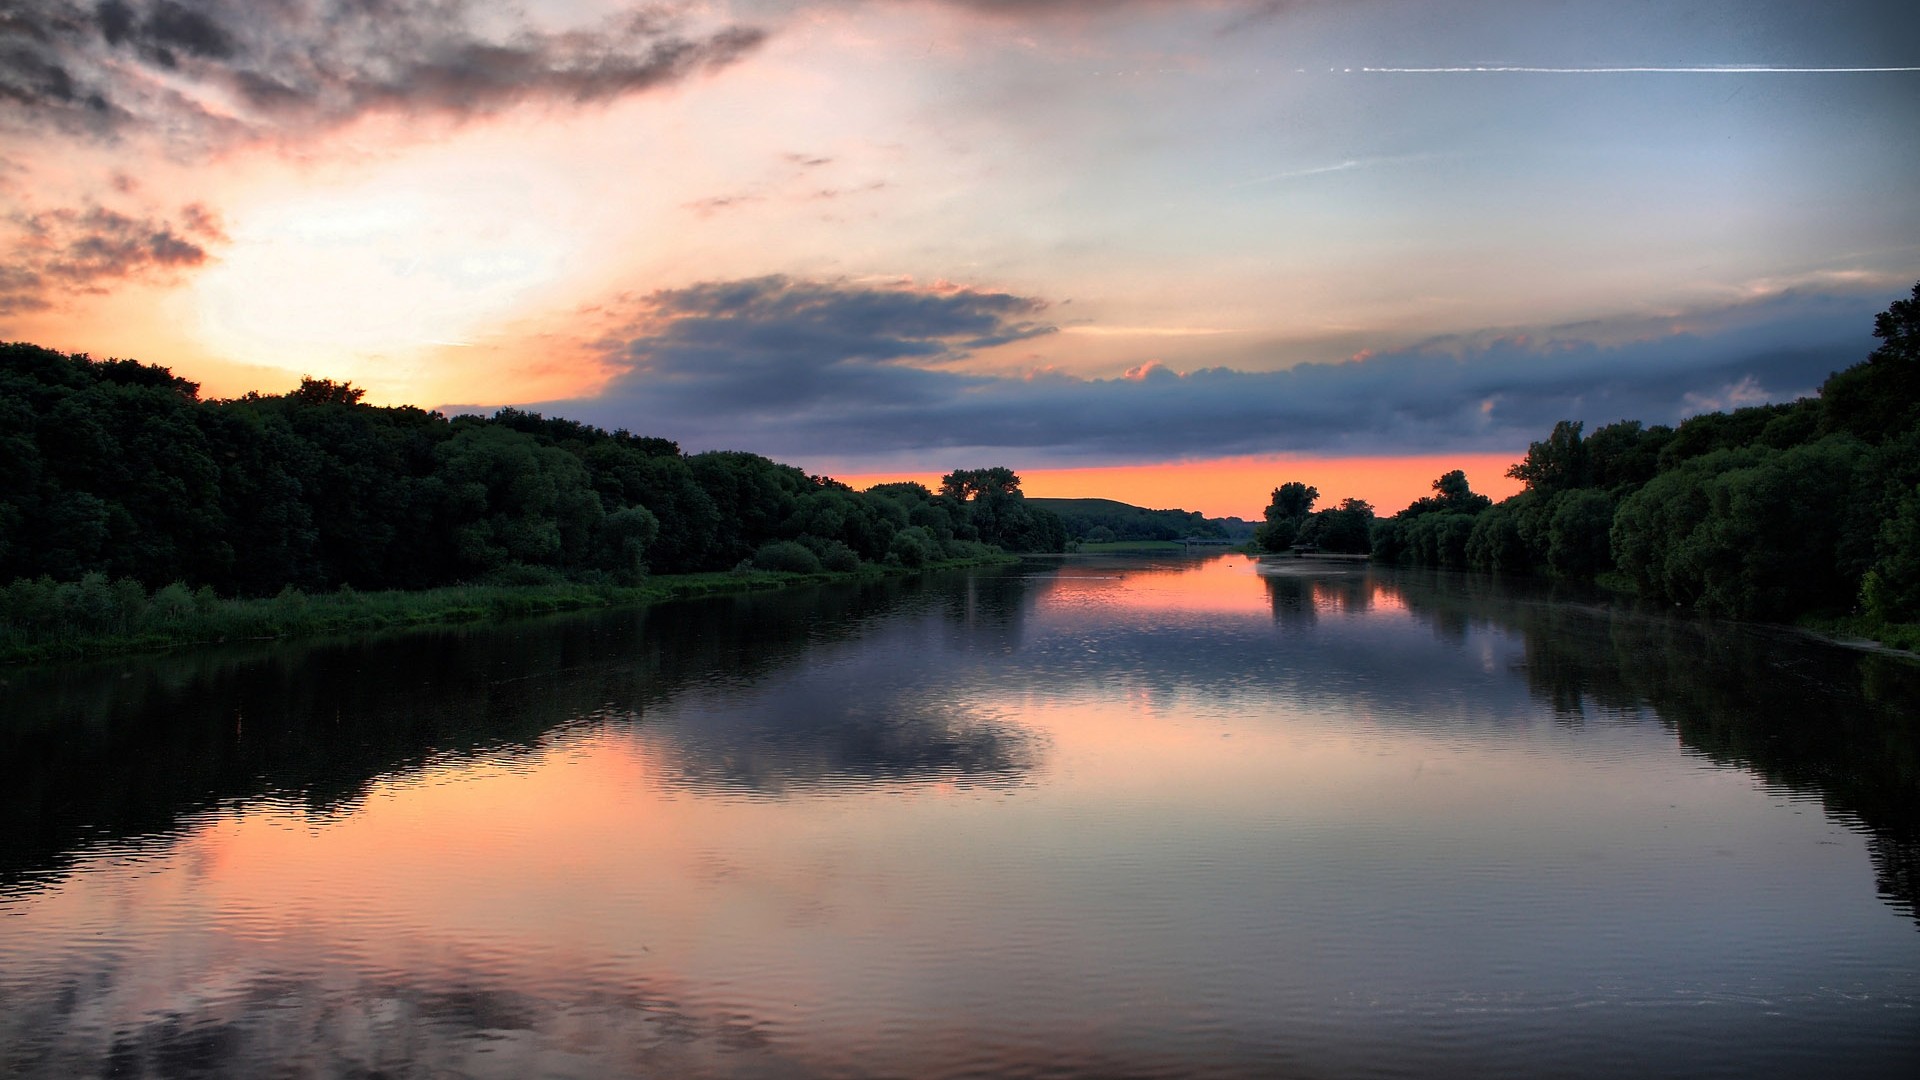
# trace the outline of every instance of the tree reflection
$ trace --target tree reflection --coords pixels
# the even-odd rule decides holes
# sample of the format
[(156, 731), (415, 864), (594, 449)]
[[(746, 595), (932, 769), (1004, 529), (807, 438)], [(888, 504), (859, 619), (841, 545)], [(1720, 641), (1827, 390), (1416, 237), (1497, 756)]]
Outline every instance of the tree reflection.
[[(880, 693), (877, 675), (861, 697), (814, 681), (772, 694), (779, 707), (740, 708), (805, 656), (817, 666), (838, 649), (914, 618), (940, 625), (946, 649), (1008, 649), (1018, 637), (1019, 605), (993, 583), (971, 602), (955, 601), (954, 582), (893, 580), (665, 605), (638, 611), (569, 615), (488, 627), (443, 628), (344, 641), (191, 651), (113, 662), (0, 672), (0, 756), (10, 773), (0, 800), (0, 890), (35, 886), (63, 872), (85, 845), (163, 841), (188, 817), (241, 799), (294, 799), (319, 812), (347, 810), (379, 779), (455, 755), (528, 753), (562, 725), (611, 720), (642, 725), (692, 783), (768, 789), (867, 780), (1014, 780), (1030, 765), (1031, 748), (1015, 733), (947, 707), (924, 707), (908, 695)], [(691, 695), (733, 720), (659, 728), (648, 720), (663, 707)], [(924, 649), (924, 634), (901, 647)]]
[(1500, 582), (1482, 575), (1415, 572), (1385, 578), (1386, 586), (1441, 636), (1478, 622), (1517, 632), (1525, 644), (1524, 678), (1531, 694), (1568, 721), (1582, 721), (1590, 711), (1649, 712), (1675, 731), (1682, 746), (1718, 764), (1740, 767), (1785, 790), (1819, 797), (1830, 814), (1865, 827), (1880, 894), (1901, 911), (1920, 919), (1920, 886), (1920, 665), (1906, 659), (1856, 652), (1805, 638), (1785, 629), (1683, 617), (1604, 602), (1591, 593)]
[(1368, 574), (1349, 565), (1306, 560), (1279, 559), (1261, 563), (1259, 572), (1267, 590), (1274, 621), (1284, 627), (1309, 627), (1315, 624), (1321, 611), (1349, 614), (1363, 613), (1372, 607), (1374, 587)]

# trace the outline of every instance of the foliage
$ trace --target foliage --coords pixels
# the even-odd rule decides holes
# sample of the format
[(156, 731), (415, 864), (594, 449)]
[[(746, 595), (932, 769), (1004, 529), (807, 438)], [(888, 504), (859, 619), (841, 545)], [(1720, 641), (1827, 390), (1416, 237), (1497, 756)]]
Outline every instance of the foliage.
[(1371, 539), (1373, 557), (1382, 561), (1462, 570), (1470, 565), (1469, 550), (1477, 519), (1494, 505), (1489, 497), (1473, 492), (1463, 470), (1453, 470), (1436, 479), (1431, 486), (1436, 494), (1418, 499), (1393, 517), (1372, 522)]
[(1359, 499), (1347, 498), (1339, 507), (1321, 511), (1311, 516), (1300, 531), (1295, 543), (1315, 546), (1325, 551), (1337, 553), (1366, 554), (1371, 550), (1371, 529), (1375, 514), (1371, 505)]
[(1833, 374), (1821, 388), (1822, 431), (1844, 431), (1869, 442), (1881, 442), (1913, 431), (1920, 423), (1920, 283), (1916, 284), (1910, 297), (1893, 302), (1888, 309), (1877, 316), (1873, 335), (1882, 342), (1865, 362)]
[(776, 541), (764, 545), (755, 552), (752, 559), (754, 568), (767, 571), (810, 574), (822, 572), (823, 567), (821, 559), (807, 547), (795, 541)]
[(1029, 504), (1050, 510), (1059, 516), (1070, 538), (1099, 543), (1127, 540), (1180, 540), (1188, 536), (1225, 539), (1228, 531), (1221, 520), (1207, 518), (1197, 512), (1174, 509), (1149, 509), (1114, 500), (1029, 498)]
[[(888, 485), (866, 493), (747, 452), (682, 453), (673, 442), (515, 409), (450, 418), (416, 408), (368, 406), (360, 387), (307, 377), (286, 394), (201, 401), (197, 385), (136, 361), (67, 355), (23, 343), (0, 346), (0, 583), (45, 578), (79, 587), (92, 576), (162, 591), (179, 608), (174, 582), (212, 597), (308, 596), (348, 586), (369, 590), (424, 589), (482, 580), (637, 585), (649, 575), (722, 571), (782, 543), (787, 561), (851, 571), (866, 562), (979, 558), (990, 546), (1023, 551), (1062, 551), (1067, 535), (1058, 515), (1024, 500), (1016, 473), (1004, 467), (956, 471), (940, 496), (916, 485)], [(909, 528), (921, 530), (902, 547), (895, 536)]]
[(1506, 475), (1524, 482), (1528, 491), (1548, 495), (1580, 486), (1584, 482), (1587, 466), (1586, 454), (1581, 435), (1584, 423), (1564, 420), (1557, 423), (1547, 440), (1531, 443), (1524, 459), (1510, 468)]
[(1269, 552), (1285, 552), (1301, 541), (1300, 533), (1307, 522), (1320, 493), (1316, 488), (1297, 481), (1290, 481), (1281, 485), (1273, 490), (1270, 502), (1264, 512), (1264, 523), (1256, 528), (1254, 541), (1257, 546)]
[(1904, 641), (1920, 616), (1920, 284), (1909, 298), (1897, 300), (1875, 322), (1880, 345), (1865, 361), (1831, 376), (1818, 397), (1692, 416), (1674, 428), (1622, 420), (1585, 435), (1580, 421), (1561, 421), (1508, 474), (1526, 483), (1525, 491), (1496, 505), (1464, 504), (1465, 477), (1451, 472), (1435, 483), (1435, 494), (1373, 527), (1374, 556), (1382, 560), (1500, 572), (1539, 572), (1562, 578), (1618, 580), (1654, 602), (1742, 618), (1811, 620)]

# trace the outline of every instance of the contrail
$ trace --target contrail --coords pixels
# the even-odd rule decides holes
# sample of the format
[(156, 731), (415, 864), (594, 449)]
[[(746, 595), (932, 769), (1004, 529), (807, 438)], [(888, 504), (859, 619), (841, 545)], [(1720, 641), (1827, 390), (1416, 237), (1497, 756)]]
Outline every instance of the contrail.
[(1278, 173), (1241, 181), (1227, 185), (1228, 190), (1323, 174), (1345, 171), (1361, 167), (1363, 163), (1357, 160), (1348, 160), (1333, 165), (1305, 168)]
[(1855, 73), (1903, 73), (1920, 72), (1920, 66), (1858, 67), (1789, 67), (1746, 65), (1724, 66), (1621, 66), (1599, 67), (1556, 67), (1504, 65), (1494, 66), (1398, 67), (1362, 67), (1354, 70), (1367, 73), (1445, 74), (1458, 73), (1600, 74), (1646, 73), (1677, 74), (1746, 74), (1769, 73), (1809, 74)]

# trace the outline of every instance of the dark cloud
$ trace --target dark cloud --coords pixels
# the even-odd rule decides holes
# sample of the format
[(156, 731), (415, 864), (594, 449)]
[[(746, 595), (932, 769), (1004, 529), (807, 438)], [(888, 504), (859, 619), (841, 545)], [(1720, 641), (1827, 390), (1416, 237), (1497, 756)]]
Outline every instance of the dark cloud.
[(1295, 451), (1361, 454), (1512, 449), (1538, 437), (1557, 420), (1673, 422), (1701, 411), (1810, 394), (1830, 372), (1860, 360), (1871, 347), (1871, 316), (1887, 299), (1877, 294), (1788, 293), (1661, 326), (1584, 325), (1541, 336), (1510, 335), (1479, 342), (1448, 341), (1274, 372), (1203, 369), (1181, 375), (1165, 364), (1143, 365), (1119, 379), (1083, 379), (1053, 374), (1022, 378), (964, 373), (942, 364), (977, 349), (1045, 334), (1036, 299), (967, 290), (936, 292), (768, 278), (703, 285), (651, 295), (634, 327), (606, 348), (625, 370), (599, 398), (536, 405), (547, 411), (674, 438), (690, 449), (738, 448), (788, 459), (896, 460), (955, 449), (996, 449), (1024, 461), (1139, 460)]
[(655, 388), (690, 406), (717, 391), (726, 411), (788, 413), (817, 410), (828, 414), (850, 402), (881, 408), (927, 408), (935, 406), (955, 379), (968, 384), (968, 377), (937, 374), (901, 361), (927, 363), (956, 358), (969, 350), (1050, 333), (1054, 328), (1034, 320), (1043, 305), (1028, 298), (962, 289), (920, 289), (796, 281), (778, 276), (703, 285), (657, 293), (647, 298), (614, 359), (632, 370), (623, 382)]
[(374, 112), (423, 113), (460, 118), (491, 113), (528, 101), (585, 104), (608, 101), (731, 63), (762, 41), (761, 30), (735, 25), (703, 32), (690, 31), (664, 8), (637, 8), (591, 28), (554, 32), (524, 26), (506, 35), (485, 32), (476, 5), (464, 0), (113, 0), (91, 5), (67, 0), (23, 0), (0, 11), (0, 121), (16, 126), (104, 136), (137, 127), (204, 142), (292, 134), (339, 125)]
[(0, 316), (53, 307), (64, 294), (102, 292), (106, 283), (160, 277), (203, 264), (209, 257), (204, 244), (225, 240), (220, 223), (212, 213), (197, 204), (182, 208), (176, 220), (133, 216), (99, 206), (11, 215), (8, 264), (0, 268)]

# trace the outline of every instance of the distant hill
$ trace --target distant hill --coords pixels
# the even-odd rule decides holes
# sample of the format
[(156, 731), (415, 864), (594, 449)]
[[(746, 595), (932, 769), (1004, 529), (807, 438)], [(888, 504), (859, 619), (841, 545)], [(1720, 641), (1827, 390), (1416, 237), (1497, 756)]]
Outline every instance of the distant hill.
[[(1207, 518), (1198, 512), (1175, 509), (1149, 509), (1114, 500), (1093, 498), (1073, 499), (1028, 497), (1027, 503), (1053, 511), (1065, 524), (1068, 536), (1076, 540), (1175, 540), (1185, 537), (1229, 538), (1236, 535), (1229, 520)], [(1098, 528), (1106, 531), (1093, 535)]]

